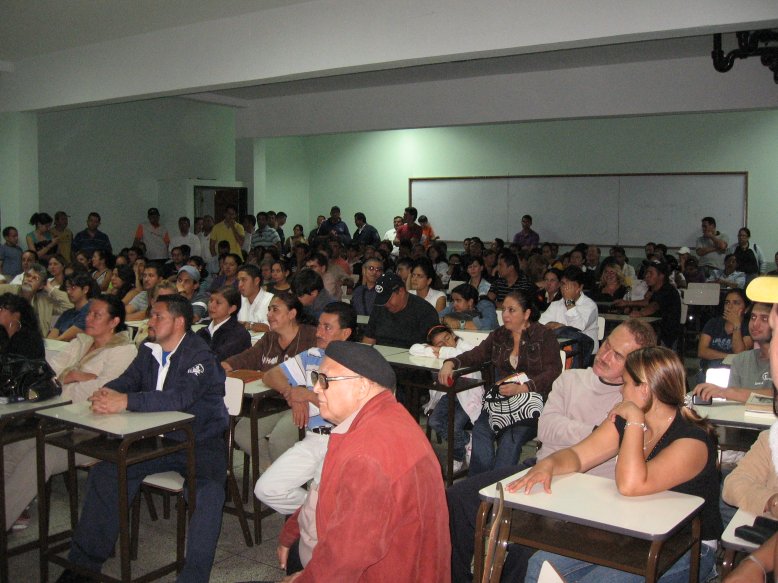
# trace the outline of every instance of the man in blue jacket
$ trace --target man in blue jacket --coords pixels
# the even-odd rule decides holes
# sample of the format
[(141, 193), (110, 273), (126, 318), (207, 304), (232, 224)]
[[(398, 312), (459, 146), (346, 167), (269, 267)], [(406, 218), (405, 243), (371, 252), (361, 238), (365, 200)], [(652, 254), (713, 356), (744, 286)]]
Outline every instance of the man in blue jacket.
[[(208, 581), (220, 532), (227, 466), (227, 456), (224, 433), (228, 425), (228, 415), (223, 402), (225, 375), (216, 357), (207, 344), (190, 330), (193, 314), (190, 302), (180, 295), (160, 296), (153, 306), (149, 322), (149, 342), (141, 347), (138, 355), (122, 375), (89, 397), (95, 414), (112, 414), (126, 410), (139, 412), (180, 411), (195, 415), (192, 426), (195, 438), (196, 476), (196, 509), (189, 523), (186, 562), (177, 580), (188, 583)], [(90, 471), (81, 517), (74, 533), (68, 560), (91, 571), (99, 572), (114, 547), (118, 534), (118, 480), (115, 464), (102, 461)], [(146, 475), (170, 470), (186, 474), (186, 451), (181, 451), (160, 458), (131, 465), (127, 468), (128, 494), (132, 500)], [(81, 577), (67, 570), (58, 581), (81, 581)], [(168, 434), (171, 439), (182, 439), (182, 434)]]

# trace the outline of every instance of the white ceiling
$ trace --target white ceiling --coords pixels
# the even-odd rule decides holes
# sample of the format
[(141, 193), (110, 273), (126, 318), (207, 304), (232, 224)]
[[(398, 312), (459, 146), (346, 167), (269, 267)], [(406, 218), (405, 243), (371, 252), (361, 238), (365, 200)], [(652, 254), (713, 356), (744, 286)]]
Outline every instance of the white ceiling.
[(39, 55), (120, 38), (181, 26), (307, 2), (312, 0), (0, 0), (0, 61), (15, 61)]

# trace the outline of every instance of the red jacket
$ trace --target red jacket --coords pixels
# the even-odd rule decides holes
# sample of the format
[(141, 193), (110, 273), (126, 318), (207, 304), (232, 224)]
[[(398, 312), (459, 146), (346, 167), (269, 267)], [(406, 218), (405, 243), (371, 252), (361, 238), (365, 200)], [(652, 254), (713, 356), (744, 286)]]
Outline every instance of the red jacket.
[[(316, 516), (318, 541), (310, 561), (297, 582), (424, 582), (450, 582), (450, 542), (448, 514), (439, 462), (421, 429), (388, 390), (369, 401), (357, 415), (346, 434), (331, 434), (320, 485)], [(298, 537), (297, 513), (285, 524), (279, 542), (286, 547)]]

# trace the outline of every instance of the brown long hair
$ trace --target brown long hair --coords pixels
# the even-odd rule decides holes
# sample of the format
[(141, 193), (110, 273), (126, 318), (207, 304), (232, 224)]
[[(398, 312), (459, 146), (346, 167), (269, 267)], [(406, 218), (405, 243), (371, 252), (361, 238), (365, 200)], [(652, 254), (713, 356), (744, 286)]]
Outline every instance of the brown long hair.
[(668, 348), (657, 346), (638, 349), (629, 354), (626, 361), (625, 370), (636, 384), (647, 384), (650, 389), (652, 399), (656, 399), (679, 410), (686, 421), (703, 429), (712, 439), (716, 439), (713, 425), (689, 408), (684, 406), (686, 389), (686, 375), (684, 366), (677, 354)]

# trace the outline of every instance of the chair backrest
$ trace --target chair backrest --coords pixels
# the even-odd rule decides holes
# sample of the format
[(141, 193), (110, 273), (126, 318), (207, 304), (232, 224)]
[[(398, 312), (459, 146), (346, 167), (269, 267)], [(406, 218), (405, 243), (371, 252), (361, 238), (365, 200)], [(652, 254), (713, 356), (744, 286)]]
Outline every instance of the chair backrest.
[(498, 309), (496, 310), (497, 316), (497, 320), (499, 325), (503, 325), (504, 324), (503, 315), (503, 309)]
[(719, 304), (720, 296), (720, 285), (717, 283), (689, 283), (683, 297), (683, 303), (690, 305), (704, 305), (711, 306)]
[(686, 322), (688, 317), (688, 305), (684, 302), (682, 302), (681, 307), (681, 311), (680, 322), (683, 326)]
[(565, 350), (560, 350), (560, 356), (563, 370), (566, 369), (567, 357), (568, 356)]
[(243, 399), (244, 385), (243, 380), (237, 378), (227, 377), (225, 384), (225, 393), (224, 402), (230, 416), (234, 417), (240, 414)]
[(603, 340), (605, 333), (605, 318), (602, 316), (598, 316), (598, 340), (601, 341)]

